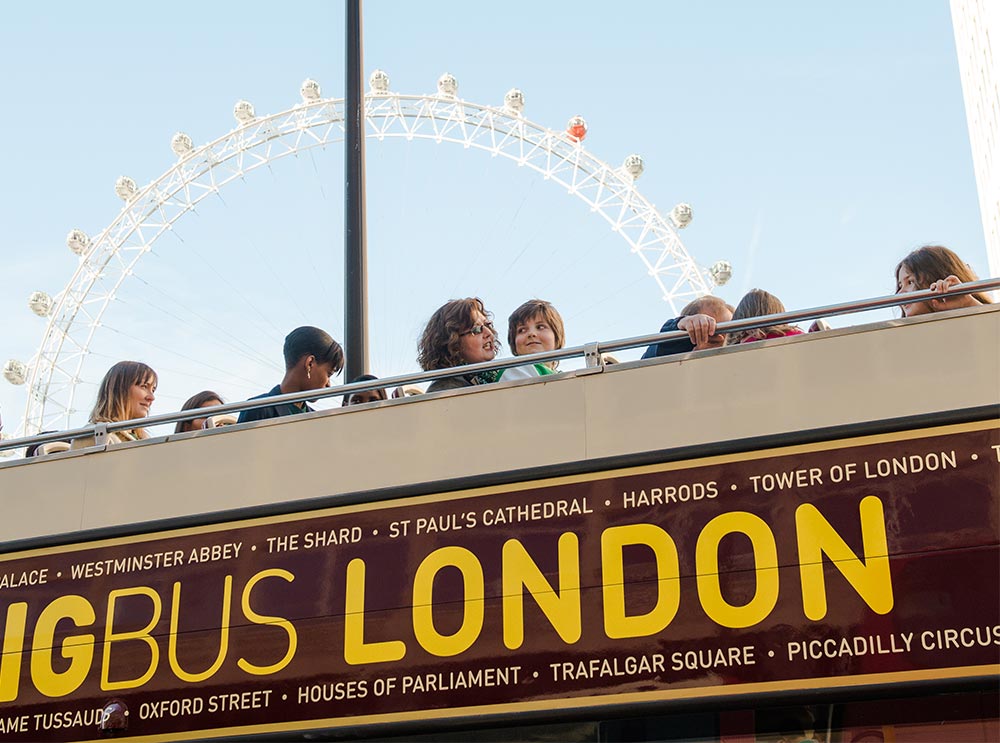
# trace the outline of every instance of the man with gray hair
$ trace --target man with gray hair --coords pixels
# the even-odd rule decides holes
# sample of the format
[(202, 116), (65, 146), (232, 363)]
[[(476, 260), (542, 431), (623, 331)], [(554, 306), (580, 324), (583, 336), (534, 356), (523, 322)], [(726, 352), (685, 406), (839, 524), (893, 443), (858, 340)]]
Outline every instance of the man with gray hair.
[(708, 295), (695, 299), (683, 308), (680, 316), (667, 321), (660, 330), (661, 333), (683, 330), (688, 333), (689, 338), (680, 338), (651, 345), (647, 349), (642, 357), (644, 359), (723, 347), (726, 343), (727, 335), (716, 333), (716, 324), (732, 321), (734, 308), (718, 297)]

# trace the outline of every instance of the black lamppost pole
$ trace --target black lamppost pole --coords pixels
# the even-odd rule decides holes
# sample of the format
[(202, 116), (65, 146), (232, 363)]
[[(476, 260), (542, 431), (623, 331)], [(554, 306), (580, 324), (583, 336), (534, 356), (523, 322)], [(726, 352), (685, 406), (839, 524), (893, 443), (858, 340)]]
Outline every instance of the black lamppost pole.
[(345, 382), (368, 372), (367, 288), (365, 168), (365, 124), (363, 74), (363, 41), (362, 0), (346, 0), (345, 129), (345, 226), (344, 303), (346, 364)]

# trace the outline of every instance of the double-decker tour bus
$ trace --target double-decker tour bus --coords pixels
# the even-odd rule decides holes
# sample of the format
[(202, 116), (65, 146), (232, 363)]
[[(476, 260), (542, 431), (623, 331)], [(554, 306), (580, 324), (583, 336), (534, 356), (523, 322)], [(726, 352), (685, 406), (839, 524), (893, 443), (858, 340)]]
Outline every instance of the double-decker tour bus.
[[(1000, 740), (998, 676), (1000, 661), (1000, 305), (978, 307), (616, 365), (603, 365), (599, 351), (638, 345), (635, 339), (549, 353), (586, 356), (587, 367), (546, 377), (443, 392), (106, 446), (99, 431), (93, 447), (0, 463), (0, 633), (0, 741), (279, 739), (567, 740), (867, 743)], [(8, 447), (95, 431), (82, 429), (3, 444)], [(189, 413), (146, 419), (156, 424), (194, 417)]]

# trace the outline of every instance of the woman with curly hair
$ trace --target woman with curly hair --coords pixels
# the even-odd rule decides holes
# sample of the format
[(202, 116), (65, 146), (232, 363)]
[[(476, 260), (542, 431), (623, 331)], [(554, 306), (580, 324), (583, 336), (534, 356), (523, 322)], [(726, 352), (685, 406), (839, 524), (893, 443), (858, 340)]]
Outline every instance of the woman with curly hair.
[[(97, 400), (89, 418), (89, 423), (131, 421), (148, 416), (158, 382), (157, 374), (152, 368), (141, 362), (131, 361), (121, 361), (111, 367), (100, 383)], [(142, 426), (129, 429), (109, 432), (107, 438), (109, 443), (119, 443), (149, 438), (148, 432)], [(94, 436), (75, 439), (71, 444), (74, 449), (83, 448), (96, 445)]]
[[(424, 329), (418, 345), (418, 364), (426, 371), (442, 369), (494, 360), (500, 347), (491, 319), (492, 315), (485, 308), (481, 299), (472, 297), (449, 301), (433, 313)], [(427, 392), (433, 392), (495, 382), (498, 375), (496, 371), (490, 371), (462, 375), (436, 380), (429, 385)]]
[(971, 307), (992, 303), (990, 297), (985, 293), (946, 296), (948, 290), (957, 284), (976, 281), (978, 277), (958, 255), (944, 246), (928, 245), (915, 250), (901, 260), (895, 270), (897, 294), (930, 289), (942, 297), (900, 306), (903, 316), (908, 317), (934, 312)]

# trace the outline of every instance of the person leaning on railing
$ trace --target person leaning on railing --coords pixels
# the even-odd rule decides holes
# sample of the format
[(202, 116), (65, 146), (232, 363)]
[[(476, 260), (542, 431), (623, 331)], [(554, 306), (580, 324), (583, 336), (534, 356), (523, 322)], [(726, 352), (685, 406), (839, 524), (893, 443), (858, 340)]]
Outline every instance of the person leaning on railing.
[[(549, 301), (533, 299), (522, 304), (509, 316), (507, 338), (512, 353), (516, 356), (535, 354), (563, 348), (565, 339), (564, 323), (560, 314)], [(558, 362), (548, 362), (511, 367), (501, 370), (498, 380), (506, 381), (552, 375), (556, 370)]]
[[(140, 419), (148, 416), (155, 396), (158, 380), (156, 372), (145, 363), (133, 361), (121, 361), (111, 367), (100, 383), (97, 400), (89, 418), (91, 424), (117, 422)], [(107, 442), (113, 444), (149, 438), (148, 432), (142, 427), (107, 432)], [(95, 435), (75, 439), (70, 448), (78, 449), (97, 445)]]
[[(345, 407), (379, 401), (383, 401), (387, 399), (387, 393), (384, 387), (375, 389), (359, 391), (343, 396), (342, 401), (342, 407)], [(362, 374), (351, 380), (350, 384), (370, 381), (377, 381), (379, 377), (369, 374)]]
[(949, 289), (957, 284), (977, 281), (978, 277), (958, 255), (946, 247), (937, 245), (927, 245), (912, 251), (897, 264), (895, 274), (897, 294), (906, 293), (929, 289), (942, 294), (940, 298), (900, 306), (904, 318), (933, 312), (972, 307), (993, 303), (986, 293), (946, 296)]
[(680, 338), (650, 345), (641, 357), (645, 359), (721, 347), (727, 344), (727, 335), (715, 333), (717, 323), (729, 322), (733, 316), (733, 307), (720, 298), (713, 296), (704, 296), (694, 300), (683, 308), (679, 317), (666, 321), (659, 332), (663, 333), (681, 330), (688, 332), (688, 338)]
[[(418, 345), (418, 362), (423, 370), (429, 371), (494, 360), (500, 348), (490, 314), (479, 298), (471, 297), (449, 301), (434, 312), (424, 329)], [(499, 376), (495, 370), (468, 375), (462, 375), (434, 380), (429, 386), (427, 393), (495, 382)]]
[[(225, 403), (220, 394), (210, 390), (205, 390), (190, 397), (181, 407), (181, 412), (185, 411), (218, 406)], [(208, 417), (177, 422), (174, 433), (181, 433), (201, 430), (212, 427)], [(235, 422), (234, 418), (229, 422)]]
[[(733, 320), (739, 320), (770, 315), (783, 314), (787, 311), (784, 305), (775, 295), (757, 288), (750, 290), (739, 302), (733, 314)], [(785, 323), (756, 329), (739, 331), (730, 335), (729, 344), (744, 343), (793, 335), (802, 334), (802, 330), (794, 325)]]
[[(331, 377), (342, 370), (345, 360), (342, 348), (328, 333), (314, 326), (304, 326), (295, 329), (286, 336), (283, 347), (283, 354), (286, 370), (282, 381), (268, 392), (250, 399), (256, 400), (284, 394), (328, 388)], [(305, 401), (282, 403), (241, 411), (238, 423), (268, 419), (313, 411)]]

